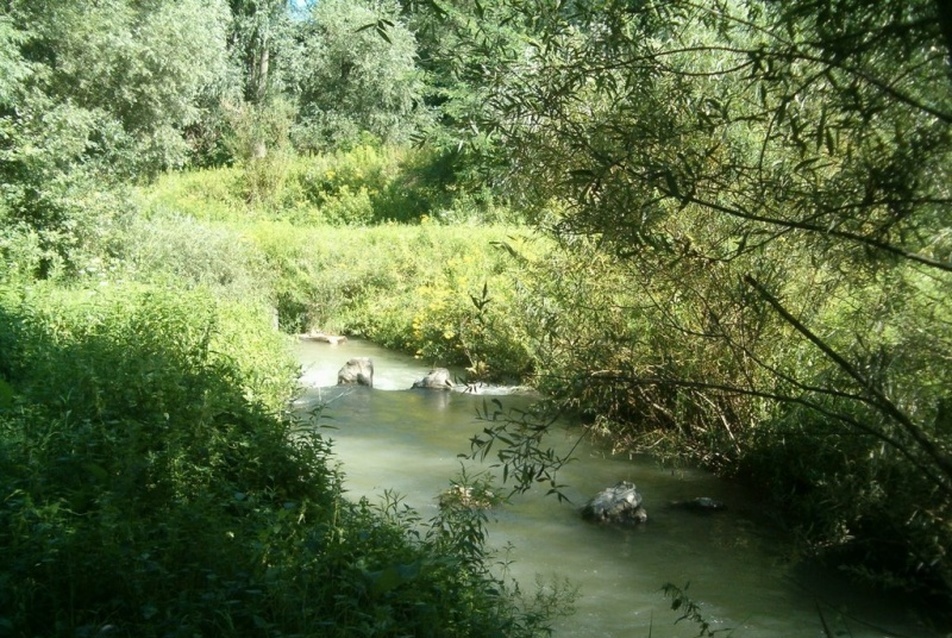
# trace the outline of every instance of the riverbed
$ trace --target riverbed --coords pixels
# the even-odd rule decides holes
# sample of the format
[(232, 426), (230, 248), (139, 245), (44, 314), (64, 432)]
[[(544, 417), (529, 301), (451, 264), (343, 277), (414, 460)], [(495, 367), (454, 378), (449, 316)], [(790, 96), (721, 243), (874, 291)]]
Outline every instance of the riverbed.
[[(856, 587), (840, 574), (805, 565), (788, 554), (788, 545), (761, 516), (756, 499), (742, 488), (699, 469), (666, 465), (653, 458), (620, 456), (585, 438), (582, 429), (569, 423), (555, 426), (546, 444), (560, 450), (575, 449), (574, 460), (557, 474), (569, 503), (545, 495), (547, 486), (535, 489), (493, 509), (489, 529), (489, 545), (501, 550), (510, 545), (511, 575), (530, 591), (538, 580), (553, 582), (567, 579), (580, 590), (573, 615), (557, 622), (556, 637), (590, 636), (608, 638), (698, 636), (698, 626), (680, 618), (685, 609), (674, 611), (660, 589), (668, 583), (684, 588), (712, 629), (737, 638), (825, 637), (824, 621), (833, 634), (866, 638), (936, 637), (917, 621), (911, 604)], [(505, 410), (526, 408), (535, 398), (515, 388), (476, 387), (469, 392), (409, 390), (428, 371), (429, 365), (356, 339), (338, 345), (302, 340), (296, 346), (304, 391), (297, 404), (301, 411), (324, 404), (319, 423), (341, 462), (349, 495), (381, 502), (385, 491), (395, 492), (426, 519), (436, 512), (437, 498), (460, 469), (460, 455), (470, 452), (470, 439), (487, 425), (478, 414), (497, 400)], [(648, 523), (630, 530), (583, 522), (577, 510), (595, 493), (622, 480), (635, 482), (648, 512)], [(336, 387), (337, 370), (351, 357), (371, 357), (375, 365), (374, 388)], [(724, 511), (704, 514), (675, 507), (671, 503), (703, 496), (725, 503)], [(466, 462), (469, 474), (488, 471), (488, 464)]]

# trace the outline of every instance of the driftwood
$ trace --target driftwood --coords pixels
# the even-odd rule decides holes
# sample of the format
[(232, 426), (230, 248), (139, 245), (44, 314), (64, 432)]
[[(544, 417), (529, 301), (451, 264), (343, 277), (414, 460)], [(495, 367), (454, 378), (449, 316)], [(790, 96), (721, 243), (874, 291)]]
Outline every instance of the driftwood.
[(306, 333), (298, 336), (300, 339), (305, 340), (322, 342), (331, 344), (332, 345), (338, 345), (347, 341), (347, 337), (340, 335), (331, 335), (321, 332), (315, 332), (311, 333)]

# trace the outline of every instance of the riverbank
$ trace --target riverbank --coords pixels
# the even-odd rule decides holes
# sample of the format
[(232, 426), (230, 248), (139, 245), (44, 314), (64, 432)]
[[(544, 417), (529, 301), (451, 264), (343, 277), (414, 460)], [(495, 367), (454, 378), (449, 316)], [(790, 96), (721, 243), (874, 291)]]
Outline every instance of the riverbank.
[[(227, 220), (169, 216), (170, 202), (165, 199), (131, 241), (145, 247), (145, 270), (198, 281), (213, 280), (227, 296), (257, 295), (275, 308), (279, 325), (288, 333), (318, 329), (358, 336), (419, 357), (430, 365), (459, 365), (471, 378), (530, 383), (558, 401), (559, 409), (580, 415), (592, 432), (617, 448), (680, 457), (760, 487), (766, 509), (799, 540), (802, 553), (832, 562), (884, 587), (916, 590), (927, 599), (943, 601), (951, 590), (946, 549), (952, 539), (943, 472), (912, 435), (942, 443), (941, 410), (946, 366), (931, 367), (928, 378), (917, 374), (923, 353), (917, 333), (943, 343), (942, 323), (930, 319), (948, 311), (942, 282), (907, 267), (858, 287), (802, 260), (789, 260), (782, 295), (806, 321), (834, 328), (814, 338), (828, 350), (821, 349), (782, 316), (789, 304), (753, 299), (741, 311), (731, 304), (744, 264), (725, 264), (711, 271), (685, 261), (681, 278), (637, 260), (617, 260), (584, 238), (561, 244), (519, 225), (441, 223), (426, 216), (414, 223), (367, 226), (318, 226), (245, 215), (232, 207)], [(862, 401), (867, 389), (847, 390), (860, 380), (870, 388), (889, 377), (894, 385), (888, 400)], [(915, 406), (915, 420), (903, 425), (876, 406), (892, 403), (901, 417)], [(906, 304), (885, 303), (893, 286), (905, 290)], [(826, 352), (848, 357), (857, 364), (842, 368)], [(218, 239), (198, 246), (190, 239), (198, 234)], [(853, 338), (858, 329), (869, 338), (858, 346)], [(827, 292), (821, 299), (812, 291), (819, 281)], [(193, 266), (208, 263), (213, 276)]]
[[(863, 364), (850, 368), (863, 380), (893, 379), (888, 398), (900, 414), (913, 414), (912, 429), (885, 418), (878, 406), (841, 389), (857, 382), (762, 299), (751, 303), (752, 317), (710, 303), (740, 274), (726, 267), (713, 270), (700, 297), (688, 296), (670, 276), (653, 278), (633, 262), (616, 259), (582, 238), (560, 243), (523, 225), (480, 222), (476, 214), (455, 219), (421, 216), (411, 223), (320, 225), (256, 207), (227, 190), (218, 206), (208, 204), (233, 172), (204, 171), (165, 177), (154, 190), (145, 189), (103, 220), (71, 256), (71, 267), (48, 270), (47, 282), (93, 290), (133, 284), (165, 291), (201, 290), (226, 305), (259, 309), (267, 324), (289, 334), (317, 330), (362, 337), (412, 355), (428, 365), (458, 366), (469, 379), (531, 384), (556, 401), (556, 409), (578, 416), (591, 432), (616, 449), (682, 458), (759, 487), (765, 510), (796, 539), (802, 555), (824, 559), (884, 588), (914, 591), (939, 610), (951, 592), (947, 552), (952, 532), (942, 470), (910, 437), (917, 432), (944, 445), (942, 400), (948, 366), (931, 367), (928, 379), (918, 373), (924, 334), (943, 344), (940, 321), (950, 297), (939, 295), (945, 285), (910, 268), (892, 274), (891, 284), (910, 290), (905, 304), (877, 305), (891, 289), (872, 279), (863, 289), (826, 280), (827, 297), (818, 300), (809, 287), (818, 275), (802, 263), (791, 264), (787, 298), (798, 299), (816, 323), (838, 326), (823, 343)], [(25, 241), (4, 276), (12, 289), (32, 286), (45, 257)], [(858, 351), (851, 345), (854, 328), (879, 325)], [(871, 304), (884, 310), (872, 316), (861, 311)], [(187, 189), (172, 188), (176, 179), (187, 181)]]
[[(36, 352), (0, 353), (0, 401), (11, 428), (0, 459), (13, 459), (0, 507), (14, 507), (11, 542), (38, 537), (25, 546), (27, 583), (42, 582), (33, 567), (48, 564), (83, 572), (85, 560), (55, 562), (96, 516), (118, 512), (156, 484), (176, 524), (162, 532), (190, 566), (186, 531), (203, 520), (189, 508), (189, 484), (210, 480), (221, 493), (218, 531), (247, 501), (230, 502), (216, 467), (236, 476), (258, 422), (259, 383), (287, 383), (270, 356), (239, 335), (221, 344), (218, 330), (252, 314), (269, 335), (321, 331), (369, 338), (436, 366), (457, 366), (469, 381), (532, 385), (548, 398), (549, 414), (570, 414), (613, 450), (680, 459), (758, 488), (764, 511), (795, 541), (796, 551), (890, 592), (911, 592), (939, 613), (952, 609), (952, 165), (952, 87), (948, 74), (952, 21), (935, 1), (806, 3), (728, 2), (556, 4), (451, 2), (112, 0), (73, 10), (64, 3), (9, 2), (0, 18), (0, 286), (12, 305), (0, 343), (39, 326)], [(473, 441), (477, 451), (501, 452), (524, 485), (548, 477), (559, 462), (539, 453), (545, 422), (513, 437), (494, 427)], [(188, 418), (230, 434), (184, 451), (192, 431), (165, 423), (165, 393), (206, 409)], [(354, 576), (354, 589), (396, 596), (412, 561)], [(192, 368), (230, 378), (247, 393), (223, 406), (186, 390), (217, 385), (189, 375)], [(43, 390), (34, 355), (49, 356), (82, 382)], [(181, 585), (157, 563), (150, 539), (124, 566)], [(146, 336), (156, 352), (128, 349), (139, 368), (116, 355), (153, 325), (188, 347)], [(109, 541), (138, 550), (142, 529), (108, 520)], [(127, 454), (129, 467), (95, 456), (114, 444)], [(76, 308), (89, 301), (88, 315), (42, 315), (45, 308)], [(71, 474), (48, 496), (46, 468)], [(92, 299), (130, 302), (101, 316)], [(84, 363), (79, 369), (57, 348), (61, 340)], [(56, 426), (34, 441), (33, 421)], [(225, 571), (236, 591), (245, 592), (239, 574)], [(138, 613), (156, 618), (155, 606), (145, 600)], [(194, 305), (194, 316), (175, 305), (178, 296)]]

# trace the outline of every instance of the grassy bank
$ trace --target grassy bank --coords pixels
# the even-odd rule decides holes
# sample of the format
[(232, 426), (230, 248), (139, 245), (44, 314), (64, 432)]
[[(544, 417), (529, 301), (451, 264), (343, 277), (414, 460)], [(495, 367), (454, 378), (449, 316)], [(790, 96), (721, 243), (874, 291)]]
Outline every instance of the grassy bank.
[[(503, 300), (514, 288), (501, 276), (503, 259), (483, 243), (505, 239), (512, 229), (453, 229), (432, 225), (357, 227), (368, 201), (379, 208), (400, 175), (392, 171), (394, 155), (366, 149), (334, 159), (337, 178), (317, 163), (298, 164), (310, 177), (274, 182), (232, 168), (171, 176), (132, 197), (117, 191), (87, 197), (98, 205), (73, 219), (76, 230), (65, 242), (22, 225), (4, 228), (0, 249), (0, 473), (0, 635), (192, 636), (198, 635), (542, 636), (570, 598), (553, 592), (524, 596), (495, 570), (492, 554), (483, 544), (485, 515), (462, 508), (445, 508), (430, 522), (393, 503), (378, 506), (346, 499), (334, 453), (311, 419), (286, 412), (298, 375), (289, 355), (289, 333), (321, 328), (359, 334), (450, 363), (480, 360), (483, 329), (505, 319), (502, 309), (484, 310), (474, 321), (449, 289), (471, 276), (473, 292), (491, 288)], [(298, 202), (282, 184), (310, 184), (310, 194)], [(341, 213), (330, 225), (322, 215), (336, 204)], [(517, 350), (501, 330), (500, 347)], [(294, 214), (263, 214), (287, 205)]]

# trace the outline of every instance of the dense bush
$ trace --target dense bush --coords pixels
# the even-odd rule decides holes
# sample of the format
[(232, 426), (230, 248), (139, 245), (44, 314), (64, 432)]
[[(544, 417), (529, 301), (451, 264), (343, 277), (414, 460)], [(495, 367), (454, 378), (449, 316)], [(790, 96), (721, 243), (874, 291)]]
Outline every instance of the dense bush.
[(235, 167), (225, 168), (202, 169), (183, 172), (165, 173), (147, 188), (139, 191), (139, 204), (151, 217), (185, 216), (204, 221), (241, 221), (263, 215), (264, 211), (259, 211), (242, 196), (243, 184), (242, 169)]
[(239, 301), (246, 305), (265, 307), (271, 305), (271, 290), (274, 277), (257, 246), (235, 228), (216, 222), (202, 222), (190, 217), (173, 216), (165, 217), (157, 216), (150, 219), (140, 217), (129, 222), (122, 242), (116, 246), (116, 258), (111, 260), (109, 270), (112, 277), (176, 286), (203, 287), (213, 291), (216, 295)]
[(793, 368), (810, 382), (788, 387), (778, 384), (778, 392), (798, 400), (776, 407), (749, 440), (741, 466), (746, 474), (771, 486), (769, 495), (777, 512), (786, 512), (813, 550), (842, 562), (851, 570), (890, 586), (908, 588), (947, 598), (952, 590), (952, 566), (947, 548), (952, 546), (952, 497), (948, 470), (942, 463), (950, 444), (950, 390), (952, 383), (949, 349), (952, 337), (946, 317), (951, 313), (949, 282), (910, 266), (867, 275), (866, 286), (835, 286), (822, 304), (814, 300), (811, 322), (827, 327), (819, 337), (844, 360), (838, 365), (806, 339), (777, 359), (777, 367), (791, 380)]
[(543, 632), (548, 616), (530, 600), (526, 607), (489, 569), (481, 548), (454, 540), (480, 538), (479, 522), (446, 514), (427, 532), (413, 516), (345, 501), (327, 442), (314, 429), (279, 416), (294, 378), (277, 334), (261, 318), (235, 304), (218, 301), (204, 293), (131, 286), (65, 291), (47, 285), (0, 290), (0, 495), (0, 630), (17, 635), (90, 635), (104, 632), (132, 636), (246, 635), (250, 633), (343, 636), (363, 634), (424, 636), (533, 635)]
[(394, 188), (404, 172), (402, 161), (407, 154), (392, 148), (379, 148), (368, 145), (360, 145), (346, 152), (340, 151), (330, 154), (311, 158), (304, 169), (297, 174), (297, 180), (306, 200), (317, 209), (318, 219), (304, 221), (322, 221), (333, 224), (344, 225), (364, 224), (391, 219), (405, 221), (415, 219), (427, 211), (420, 209), (420, 202), (414, 202), (410, 191), (401, 197)]
[[(227, 599), (249, 584), (255, 568), (251, 542), (284, 501), (303, 503), (318, 497), (328, 507), (337, 478), (319, 462), (317, 442), (291, 446), (284, 424), (273, 416), (290, 390), (291, 369), (280, 361), (281, 346), (248, 315), (223, 319), (209, 297), (145, 289), (61, 291), (45, 287), (5, 293), (2, 307), (4, 376), (16, 390), (16, 403), (2, 414), (3, 511), (3, 595), (0, 615), (18, 633), (91, 632), (112, 623), (125, 634), (157, 635), (167, 632), (210, 630), (247, 613), (240, 608), (224, 614)], [(232, 350), (237, 329), (242, 329), (241, 349)]]

